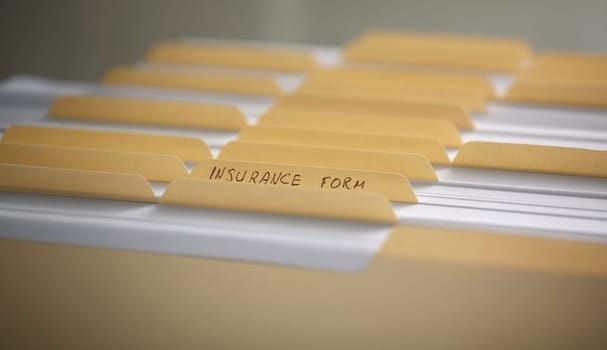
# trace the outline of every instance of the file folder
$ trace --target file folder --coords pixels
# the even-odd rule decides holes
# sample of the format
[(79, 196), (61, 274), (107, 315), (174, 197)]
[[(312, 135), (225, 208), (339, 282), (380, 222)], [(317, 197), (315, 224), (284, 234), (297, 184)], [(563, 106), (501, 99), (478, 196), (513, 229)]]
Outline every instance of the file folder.
[(407, 137), (383, 134), (360, 133), (310, 129), (284, 128), (277, 127), (251, 126), (241, 130), (237, 139), (244, 141), (253, 142), (323, 146), (378, 151), (409, 153), (417, 153), (426, 157), (434, 164), (449, 164), (450, 161), (444, 148), (437, 139), (429, 137)]
[(240, 111), (232, 106), (204, 104), (187, 102), (164, 101), (145, 99), (137, 99), (95, 96), (65, 96), (56, 100), (50, 108), (48, 114), (52, 118), (88, 121), (146, 124), (181, 127), (237, 130), (246, 125), (246, 120)]
[(0, 163), (0, 168), (2, 175), (0, 179), (0, 188), (5, 191), (31, 192), (36, 193), (85, 197), (130, 201), (156, 203), (156, 198), (149, 184), (142, 176), (133, 174), (104, 172), (42, 167)]
[(489, 79), (481, 75), (445, 73), (438, 73), (418, 71), (411, 69), (390, 69), (375, 66), (366, 68), (358, 66), (346, 66), (344, 67), (336, 67), (328, 69), (317, 69), (309, 75), (314, 79), (329, 81), (339, 81), (344, 83), (377, 85), (408, 86), (429, 86), (456, 87), (464, 90), (479, 91), (487, 98), (495, 98), (496, 94), (495, 90)]
[(390, 201), (416, 203), (417, 199), (407, 179), (397, 174), (363, 171), (346, 170), (337, 168), (305, 166), (296, 166), (285, 164), (223, 160), (213, 160), (199, 162), (192, 172), (190, 177), (218, 181), (260, 184), (272, 186), (309, 188), (327, 190), (360, 191), (384, 194)]
[(265, 96), (276, 96), (281, 94), (282, 90), (276, 81), (270, 77), (248, 76), (244, 76), (225, 74), (197, 74), (181, 72), (155, 71), (127, 67), (123, 68), (116, 68), (111, 70), (103, 76), (102, 81), (107, 84), (115, 84), (129, 86), (160, 87), (170, 89), (200, 91), (210, 91), (226, 93), (245, 94)]
[(198, 161), (212, 157), (210, 150), (204, 141), (196, 138), (158, 134), (135, 133), (118, 131), (104, 131), (89, 129), (80, 129), (48, 127), (29, 125), (13, 125), (2, 134), (2, 142), (14, 143), (37, 144), (57, 146), (112, 150), (117, 151), (135, 152), (157, 154), (171, 154), (185, 161)]
[(317, 65), (315, 58), (310, 54), (304, 51), (287, 50), (223, 45), (204, 43), (189, 43), (183, 42), (167, 42), (156, 45), (147, 53), (147, 60), (151, 62), (160, 63), (183, 64), (214, 66), (219, 66), (292, 72), (306, 72), (314, 69)]
[(461, 106), (468, 110), (478, 112), (485, 112), (487, 108), (485, 98), (482, 92), (476, 90), (472, 91), (461, 90), (457, 88), (425, 86), (386, 86), (382, 87), (363, 85), (346, 84), (333, 81), (329, 82), (311, 80), (307, 80), (296, 89), (295, 94), (327, 96), (332, 97), (354, 97), (360, 99), (366, 99), (383, 101), (414, 102), (418, 101), (423, 102), (443, 104), (451, 104)]
[(76, 148), (60, 147), (41, 145), (15, 144), (0, 142), (0, 163), (6, 163), (56, 168), (85, 170), (135, 174), (141, 175), (150, 181), (158, 181), (167, 182), (178, 177), (188, 176), (188, 172), (182, 161), (175, 156), (164, 154), (153, 154)]
[(531, 57), (531, 50), (527, 43), (519, 39), (468, 37), (453, 35), (427, 34), (421, 34), (391, 31), (374, 30), (364, 34), (348, 45), (345, 50), (345, 57), (347, 61), (389, 64), (407, 64), (462, 69), (471, 69), (494, 72), (514, 73), (520, 69), (522, 64)]
[(437, 139), (446, 146), (457, 147), (461, 145), (461, 141), (458, 130), (451, 121), (416, 118), (398, 118), (351, 114), (339, 112), (322, 111), (289, 110), (276, 108), (266, 112), (259, 121), (257, 125), (276, 127), (298, 128), (354, 132), (363, 132), (404, 136), (431, 137)]
[(412, 153), (404, 153), (369, 151), (339, 148), (311, 146), (277, 144), (237, 141), (233, 141), (224, 146), (217, 159), (252, 161), (256, 161), (297, 165), (320, 166), (369, 171), (396, 173), (409, 179), (436, 180), (436, 176), (428, 159), (418, 154)]
[(451, 120), (458, 128), (467, 129), (474, 129), (473, 122), (467, 110), (460, 106), (451, 104), (439, 103), (426, 103), (417, 101), (405, 102), (363, 100), (350, 97), (342, 98), (327, 96), (292, 94), (282, 96), (275, 101), (274, 108), (279, 109), (288, 108), (286, 109), (329, 111), (344, 113), (379, 115), (383, 116), (406, 117), (421, 117), (434, 119)]
[[(601, 325), (605, 324), (607, 195), (603, 165), (605, 152), (603, 109), (571, 108), (578, 103), (552, 94), (549, 101), (500, 99), (502, 89), (516, 92), (517, 85), (543, 76), (524, 77), (537, 58), (523, 41), (377, 32), (356, 39), (350, 47), (284, 49), (230, 44), (214, 46), (185, 39), (176, 44), (205, 50), (205, 59), (194, 63), (189, 52), (167, 50), (185, 65), (134, 65), (99, 84), (19, 78), (0, 84), (0, 119), (16, 111), (29, 118), (26, 126), (7, 121), (0, 148), (0, 175), (0, 277), (6, 282), (3, 307), (10, 317), (0, 327), (7, 332), (0, 344), (40, 347), (145, 347), (376, 348), (493, 348), (498, 347), (603, 348), (607, 341)], [(232, 131), (220, 132), (147, 124), (155, 115), (194, 104), (243, 113)], [(473, 85), (486, 109), (469, 112), (463, 105), (385, 95), (405, 77), (423, 87)], [(100, 98), (76, 113), (96, 117), (59, 118), (73, 107), (48, 117), (54, 97), (86, 94), (62, 100)], [(317, 67), (298, 77), (282, 73), (290, 59), (277, 57), (290, 50), (315, 58)], [(573, 69), (545, 86), (566, 83), (566, 89), (601, 85)], [(286, 94), (285, 79), (295, 86), (316, 74), (325, 92)], [(164, 165), (149, 171), (142, 165), (169, 158), (179, 173)], [(478, 71), (511, 72), (509, 77), (492, 77), (492, 89), (487, 89), (488, 77)], [(134, 112), (114, 113), (116, 99)], [(253, 59), (270, 53), (279, 63)], [(330, 64), (318, 59), (320, 53), (333, 58)], [(514, 73), (520, 77), (509, 89)], [(373, 86), (384, 86), (374, 96)], [(329, 90), (345, 85), (338, 94)]]
[[(181, 178), (171, 182), (160, 200), (161, 204), (196, 206), (225, 209), (248, 210), (278, 214), (284, 214), (365, 221), (392, 224), (396, 222), (392, 209), (386, 197), (375, 193), (353, 192), (328, 192), (317, 189), (281, 187), (269, 187), (258, 184), (249, 184), (221, 182), (190, 178)], [(284, 201), (289, 196), (292, 200)]]
[(454, 161), (454, 165), (462, 166), (487, 167), (499, 169), (553, 173), (564, 175), (607, 177), (607, 152), (590, 150), (531, 145), (478, 142), (465, 143), (458, 153)]

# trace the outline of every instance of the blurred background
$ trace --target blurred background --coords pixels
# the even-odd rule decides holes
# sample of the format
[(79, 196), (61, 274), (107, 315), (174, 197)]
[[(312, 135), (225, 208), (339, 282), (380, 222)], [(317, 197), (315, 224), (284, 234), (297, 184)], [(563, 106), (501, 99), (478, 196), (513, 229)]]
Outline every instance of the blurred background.
[(0, 6), (0, 80), (12, 75), (25, 73), (57, 78), (87, 80), (96, 79), (110, 66), (135, 62), (141, 59), (151, 44), (160, 40), (188, 36), (261, 40), (329, 45), (341, 45), (368, 28), (399, 28), (422, 31), (511, 36), (526, 38), (538, 49), (582, 50), (603, 53), (607, 53), (607, 1), (603, 0), (476, 0), (374, 1), (352, 0), (200, 0), (196, 1), (142, 0), (95, 0), (12, 1), (2, 0)]

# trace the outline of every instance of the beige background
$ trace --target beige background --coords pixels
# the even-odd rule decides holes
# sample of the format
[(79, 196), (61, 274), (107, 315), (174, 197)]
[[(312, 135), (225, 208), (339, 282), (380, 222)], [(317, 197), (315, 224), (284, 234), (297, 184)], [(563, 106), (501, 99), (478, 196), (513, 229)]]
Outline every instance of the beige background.
[(288, 0), (274, 0), (170, 1), (166, 0), (104, 1), (66, 0), (43, 1), (4, 1), (0, 5), (0, 79), (20, 72), (60, 78), (95, 79), (109, 66), (138, 61), (152, 42), (187, 35), (207, 37), (253, 39), (335, 45), (343, 43), (368, 27), (389, 27), (428, 31), (517, 36), (527, 38), (538, 48), (552, 48), (607, 52), (607, 1), (595, 0), (526, 0), (472, 0), (458, 1), (440, 0), (412, 1), (312, 0), (308, 1)]

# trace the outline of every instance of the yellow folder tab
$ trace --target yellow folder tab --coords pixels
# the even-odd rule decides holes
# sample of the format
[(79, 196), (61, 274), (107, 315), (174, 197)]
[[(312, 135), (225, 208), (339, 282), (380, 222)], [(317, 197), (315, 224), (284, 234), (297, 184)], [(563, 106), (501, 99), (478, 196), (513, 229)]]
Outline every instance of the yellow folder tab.
[(406, 118), (414, 116), (433, 119), (439, 119), (452, 121), (458, 128), (465, 129), (474, 129), (474, 123), (467, 110), (460, 106), (455, 104), (421, 102), (413, 100), (407, 101), (381, 101), (348, 97), (327, 96), (295, 94), (288, 94), (280, 97), (276, 99), (274, 107), (279, 108), (321, 110), (359, 114), (365, 114), (400, 117)]
[(435, 164), (451, 164), (445, 149), (436, 139), (425, 137), (407, 137), (382, 134), (356, 133), (336, 131), (255, 126), (243, 128), (239, 135), (239, 140), (253, 142), (288, 144), (293, 144), (342, 148), (348, 148), (375, 151), (410, 153), (417, 153), (423, 155)]
[(46, 167), (124, 173), (140, 174), (150, 181), (168, 182), (177, 177), (187, 176), (188, 172), (181, 160), (174, 156), (163, 154), (154, 154), (75, 148), (42, 145), (20, 144), (15, 144), (0, 142), (0, 163), (7, 163)]
[(272, 187), (261, 185), (212, 181), (190, 178), (179, 178), (170, 183), (160, 200), (160, 204), (165, 204), (224, 209), (326, 218), (394, 224), (398, 221), (395, 216), (390, 203), (384, 195), (378, 193), (358, 192), (327, 191), (316, 189), (284, 187)]
[(282, 93), (280, 87), (276, 81), (271, 77), (248, 75), (239, 75), (219, 73), (185, 72), (152, 70), (132, 68), (115, 68), (106, 73), (101, 81), (108, 84), (133, 85), (172, 89), (185, 90), (253, 95), (268, 96), (276, 96)]
[(34, 144), (57, 146), (87, 148), (118, 151), (173, 155), (184, 161), (190, 161), (194, 162), (213, 157), (209, 148), (203, 140), (192, 137), (138, 133), (118, 131), (106, 131), (83, 129), (60, 128), (23, 125), (13, 125), (6, 130), (2, 137), (2, 142)]
[(462, 264), (483, 265), (487, 266), (575, 274), (607, 276), (607, 245), (586, 243), (517, 235), (443, 229), (406, 226), (399, 226), (391, 234), (381, 251), (380, 256), (424, 260), (432, 260), (439, 262)]
[(480, 112), (486, 112), (487, 108), (487, 103), (483, 94), (479, 91), (463, 91), (453, 87), (431, 86), (381, 86), (365, 84), (351, 84), (347, 82), (331, 81), (321, 81), (309, 79), (299, 86), (293, 94), (308, 94), (324, 96), (350, 97), (385, 101), (400, 101), (404, 102), (415, 101), (423, 101), (433, 103), (438, 103), (459, 105), (471, 111)]
[(57, 99), (49, 109), (48, 114), (52, 118), (108, 122), (143, 124), (148, 124), (175, 127), (202, 128), (216, 129), (237, 130), (247, 124), (244, 116), (237, 107), (224, 105), (195, 103), (196, 102), (143, 99), (118, 97), (88, 96), (65, 96)]
[(607, 88), (607, 72), (597, 72), (590, 70), (573, 69), (565, 68), (554, 70), (552, 66), (550, 68), (542, 66), (523, 71), (517, 75), (517, 83), (550, 85), (560, 85), (571, 88), (602, 89)]
[(495, 89), (488, 78), (481, 75), (430, 72), (396, 69), (390, 69), (386, 67), (343, 66), (345, 67), (316, 69), (310, 75), (313, 79), (318, 79), (356, 83), (397, 86), (401, 84), (405, 86), (409, 85), (420, 86), (426, 85), (431, 86), (435, 85), (457, 87), (481, 92), (487, 98), (492, 98), (496, 97)]
[(155, 203), (156, 198), (150, 185), (142, 176), (134, 174), (114, 173), (80, 170), (52, 168), (0, 163), (0, 190), (4, 191), (27, 192), (54, 195), (84, 197)]
[(607, 56), (579, 54), (573, 53), (562, 53), (554, 52), (540, 54), (536, 56), (528, 68), (518, 74), (517, 80), (522, 80), (548, 84), (557, 83), (568, 85), (586, 85), (607, 87)]
[(272, 70), (290, 72), (306, 72), (316, 67), (317, 63), (313, 55), (307, 52), (290, 50), (236, 46), (231, 46), (216, 44), (173, 42), (166, 42), (154, 46), (147, 55), (147, 61), (158, 63), (185, 64), (228, 67), (249, 69)]
[(224, 182), (245, 183), (294, 188), (308, 188), (335, 191), (347, 191), (380, 193), (386, 196), (390, 201), (417, 203), (417, 198), (407, 179), (400, 175), (392, 173), (383, 173), (325, 167), (300, 166), (281, 164), (214, 159), (201, 161), (192, 172), (191, 177)]
[(461, 141), (458, 130), (452, 122), (441, 120), (437, 120), (413, 118), (397, 118), (377, 116), (359, 116), (351, 114), (323, 111), (271, 109), (257, 123), (262, 126), (328, 130), (350, 132), (385, 134), (389, 135), (430, 137), (436, 139), (444, 145), (450, 147), (460, 147)]
[(579, 70), (581, 71), (586, 70), (607, 73), (607, 55), (578, 53), (574, 52), (543, 52), (534, 57), (533, 65), (550, 68), (564, 68), (568, 70)]
[(363, 56), (376, 57), (389, 62), (419, 65), (426, 65), (450, 68), (476, 69), (486, 71), (513, 72), (517, 70), (523, 61), (531, 56), (531, 49), (527, 43), (518, 39), (497, 38), (415, 33), (408, 33), (392, 31), (372, 31), (363, 36), (351, 46), (357, 51), (362, 52)]
[(409, 179), (437, 181), (437, 177), (429, 160), (420, 154), (368, 151), (338, 148), (292, 145), (259, 143), (239, 141), (232, 141), (224, 146), (218, 157), (220, 159), (286, 164), (306, 166), (332, 167), (337, 168), (379, 172), (396, 173)]
[(520, 144), (514, 144), (487, 142), (468, 142), (462, 146), (457, 155), (453, 164), (457, 166), (473, 167), (547, 173), (564, 175), (587, 176), (603, 178), (607, 177), (607, 151), (600, 151), (584, 149)]
[(509, 102), (555, 105), (601, 108), (607, 108), (607, 84), (601, 85), (572, 83), (565, 81), (532, 81), (523, 79), (515, 82), (506, 95), (505, 100)]
[(392, 31), (376, 31), (368, 32), (346, 47), (344, 54), (346, 61), (395, 64), (422, 65), (466, 69), (512, 73), (517, 71), (523, 62), (531, 56), (531, 50), (528, 44), (521, 40), (515, 39), (471, 37), (450, 35), (411, 33)]

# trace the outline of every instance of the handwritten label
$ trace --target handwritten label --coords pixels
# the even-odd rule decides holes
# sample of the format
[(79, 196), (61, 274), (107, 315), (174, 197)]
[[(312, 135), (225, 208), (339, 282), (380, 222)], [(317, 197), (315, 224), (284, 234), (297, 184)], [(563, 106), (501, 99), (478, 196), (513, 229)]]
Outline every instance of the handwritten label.
[[(208, 177), (209, 180), (220, 180), (228, 182), (248, 183), (270, 185), (284, 185), (292, 187), (301, 186), (303, 179), (303, 175), (299, 173), (286, 172), (280, 171), (261, 170), (239, 169), (234, 167), (220, 166), (213, 166)], [(325, 189), (329, 188), (332, 189), (360, 190), (364, 189), (367, 180), (355, 179), (348, 177), (322, 176), (318, 184), (318, 188)]]
[(296, 187), (309, 188), (332, 191), (360, 191), (381, 193), (393, 201), (416, 203), (417, 199), (407, 180), (399, 174), (374, 172), (333, 168), (272, 163), (266, 163), (232, 160), (210, 159), (201, 161), (192, 172), (190, 176), (194, 178), (202, 178), (212, 181), (231, 182), (284, 187)]
[(278, 185), (278, 184), (294, 186), (299, 186), (301, 181), (301, 174), (293, 174), (289, 172), (261, 171), (255, 170), (251, 171), (247, 170), (239, 170), (235, 168), (229, 168), (225, 166), (221, 167), (214, 166), (209, 176), (209, 180), (223, 180), (227, 182), (241, 182), (257, 184), (265, 184)]
[(320, 187), (322, 188), (329, 187), (333, 189), (340, 188), (349, 189), (347, 190), (354, 189), (364, 189), (365, 184), (366, 180), (354, 180), (350, 177), (343, 178), (336, 177), (324, 176), (322, 178)]

